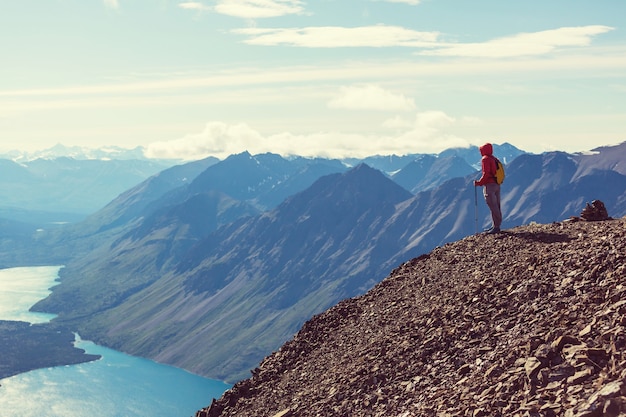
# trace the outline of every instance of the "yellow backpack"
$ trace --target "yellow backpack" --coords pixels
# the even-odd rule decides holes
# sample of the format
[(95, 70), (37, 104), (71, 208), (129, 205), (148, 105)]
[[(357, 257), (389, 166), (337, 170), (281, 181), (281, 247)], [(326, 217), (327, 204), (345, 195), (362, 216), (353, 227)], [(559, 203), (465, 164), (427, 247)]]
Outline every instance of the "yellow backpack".
[(496, 165), (496, 173), (495, 177), (497, 184), (502, 184), (505, 178), (505, 173), (504, 166), (499, 160), (499, 159), (494, 156), (493, 158), (495, 159)]

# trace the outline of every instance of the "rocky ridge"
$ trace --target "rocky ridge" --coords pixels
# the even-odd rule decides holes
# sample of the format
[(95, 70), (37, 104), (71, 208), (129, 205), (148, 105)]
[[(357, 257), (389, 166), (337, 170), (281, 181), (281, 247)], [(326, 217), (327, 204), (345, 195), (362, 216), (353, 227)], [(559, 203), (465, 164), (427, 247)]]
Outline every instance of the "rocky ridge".
[(564, 416), (571, 417), (626, 416), (626, 218), (596, 222), (576, 221), (518, 227), (493, 236), (477, 235), (435, 249), (398, 267), (387, 278), (363, 296), (343, 301), (307, 322), (293, 339), (267, 358), (252, 373), (252, 377), (238, 383), (208, 407), (196, 413), (197, 417), (236, 416), (294, 417), (299, 416), (515, 416)]

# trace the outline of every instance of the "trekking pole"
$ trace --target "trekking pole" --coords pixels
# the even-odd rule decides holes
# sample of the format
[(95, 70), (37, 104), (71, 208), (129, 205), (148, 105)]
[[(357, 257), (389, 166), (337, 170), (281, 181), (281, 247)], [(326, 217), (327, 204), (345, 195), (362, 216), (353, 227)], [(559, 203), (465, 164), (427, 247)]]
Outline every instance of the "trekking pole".
[(474, 186), (475, 196), (475, 233), (478, 234), (478, 207), (477, 200), (478, 202), (477, 193), (477, 186)]

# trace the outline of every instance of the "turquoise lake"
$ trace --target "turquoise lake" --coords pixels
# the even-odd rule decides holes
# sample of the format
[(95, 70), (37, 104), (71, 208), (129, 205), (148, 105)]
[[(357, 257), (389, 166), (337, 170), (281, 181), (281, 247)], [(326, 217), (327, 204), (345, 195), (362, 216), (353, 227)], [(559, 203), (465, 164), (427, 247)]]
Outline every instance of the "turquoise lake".
[[(212, 398), (219, 398), (230, 386), (222, 382), (201, 377), (177, 368), (160, 364), (146, 359), (134, 357), (78, 339), (75, 345), (91, 353), (101, 355), (102, 359), (94, 362), (36, 370), (0, 380), (0, 417), (83, 417), (94, 415), (101, 417), (192, 417), (197, 410), (210, 404)], [(60, 266), (12, 268), (0, 270), (0, 319), (27, 321), (33, 323), (44, 323), (52, 319), (53, 315), (27, 312), (30, 307), (49, 293), (49, 288), (55, 285)]]

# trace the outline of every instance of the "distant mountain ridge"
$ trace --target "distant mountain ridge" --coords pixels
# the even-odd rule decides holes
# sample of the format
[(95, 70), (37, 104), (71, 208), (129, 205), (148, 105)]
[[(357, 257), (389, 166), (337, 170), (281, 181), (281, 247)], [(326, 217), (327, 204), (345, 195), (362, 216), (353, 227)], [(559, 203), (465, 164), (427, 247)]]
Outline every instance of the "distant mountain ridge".
[(469, 165), (464, 159), (459, 156), (436, 157), (431, 155), (425, 155), (411, 162), (401, 170), (393, 174), (391, 177), (394, 181), (415, 194), (433, 187), (453, 178), (459, 177), (463, 177), (476, 172), (476, 169)]
[[(140, 146), (130, 149), (124, 148), (117, 146), (108, 146), (95, 148), (80, 146), (67, 146), (59, 143), (50, 148), (29, 152), (16, 150), (6, 152), (0, 155), (0, 159), (8, 159), (20, 163), (25, 163), (39, 159), (44, 159), (51, 160), (61, 158), (69, 158), (77, 160), (149, 160), (145, 155), (145, 148)], [(153, 162), (163, 165), (171, 165), (183, 162), (179, 160), (160, 160), (149, 159)]]
[(4, 210), (8, 218), (14, 217), (11, 212), (12, 208), (31, 211), (31, 216), (34, 223), (38, 221), (37, 212), (58, 213), (73, 213), (73, 216), (57, 215), (57, 221), (74, 221), (98, 210), (122, 192), (166, 168), (166, 166), (152, 161), (142, 160), (79, 160), (64, 157), (53, 159), (38, 159), (21, 163), (0, 158), (0, 205)]
[[(361, 294), (381, 279), (395, 266), (435, 247), (467, 236), (489, 224), (488, 211), (480, 195), (475, 197), (473, 182), (477, 174), (454, 178), (414, 195), (397, 185), (389, 176), (364, 165), (323, 177), (266, 212), (223, 222), (213, 231), (196, 227), (197, 215), (186, 218), (185, 213), (200, 213), (210, 200), (200, 196), (215, 192), (218, 165), (208, 167), (190, 184), (174, 187), (136, 208), (135, 214), (119, 225), (120, 232), (84, 256), (70, 260), (62, 273), (62, 284), (36, 308), (61, 314), (56, 320), (78, 330), (84, 336), (108, 346), (175, 365), (218, 379), (237, 381), (266, 354), (286, 340), (305, 320), (344, 298)], [(580, 178), (575, 175), (588, 156), (555, 152), (538, 155), (524, 154), (507, 164), (507, 178), (503, 189), (504, 227), (533, 221), (547, 223), (579, 214), (582, 202), (598, 198), (606, 202), (612, 216), (626, 215), (626, 176), (603, 168), (605, 159), (596, 156), (596, 167)], [(288, 182), (267, 167), (257, 166), (256, 186), (243, 182), (238, 192), (257, 204), (263, 194), (278, 187), (265, 187), (270, 177), (279, 185)], [(238, 160), (253, 167), (276, 157), (242, 154), (222, 163), (239, 167)], [(84, 247), (100, 236), (96, 230), (114, 230), (106, 226), (107, 217), (94, 215), (98, 222), (89, 225), (93, 238), (83, 232)], [(117, 201), (106, 210), (128, 208), (128, 197), (140, 202), (144, 184)], [(305, 169), (292, 172), (305, 172), (318, 164), (309, 160)], [(609, 156), (625, 144), (602, 151)], [(193, 211), (184, 208), (193, 201), (199, 203)]]
[[(403, 169), (405, 164), (423, 155), (390, 156), (374, 156), (360, 160), (356, 159), (335, 160), (331, 159), (293, 157), (285, 158), (269, 153), (253, 156), (246, 152), (231, 156), (223, 161), (210, 157), (198, 161), (183, 163), (179, 161), (150, 159), (145, 157), (143, 148), (128, 149), (112, 146), (102, 148), (68, 147), (58, 144), (52, 148), (32, 153), (10, 152), (0, 157), (0, 218), (33, 223), (38, 228), (54, 223), (74, 223), (99, 210), (116, 197), (153, 175), (172, 166), (180, 166), (182, 171), (192, 172), (187, 167), (217, 165), (215, 169), (206, 173), (200, 181), (211, 182), (197, 186), (202, 190), (208, 186), (218, 191), (223, 191), (237, 199), (243, 199), (260, 210), (264, 210), (275, 207), (287, 197), (307, 187), (322, 175), (344, 171), (363, 161), (391, 176)], [(460, 174), (443, 168), (443, 174), (417, 184), (412, 184), (410, 173), (404, 175), (404, 187), (414, 192), (437, 185), (444, 180)], [(468, 165), (476, 164), (478, 152), (474, 147), (467, 149), (453, 149), (446, 151), (446, 155), (463, 155)], [(496, 150), (506, 152), (510, 155), (518, 155), (524, 152), (507, 144), (496, 145)], [(190, 184), (196, 176), (187, 176), (187, 180)], [(248, 183), (249, 188), (241, 187), (243, 183)]]
[[(100, 209), (121, 193), (163, 170), (183, 162), (176, 160), (165, 160), (146, 158), (143, 146), (130, 149), (113, 146), (91, 148), (58, 144), (50, 148), (34, 152), (10, 151), (0, 155), (0, 218), (33, 223), (39, 227), (52, 222), (77, 222)], [(212, 163), (218, 162), (218, 158), (208, 158)]]

